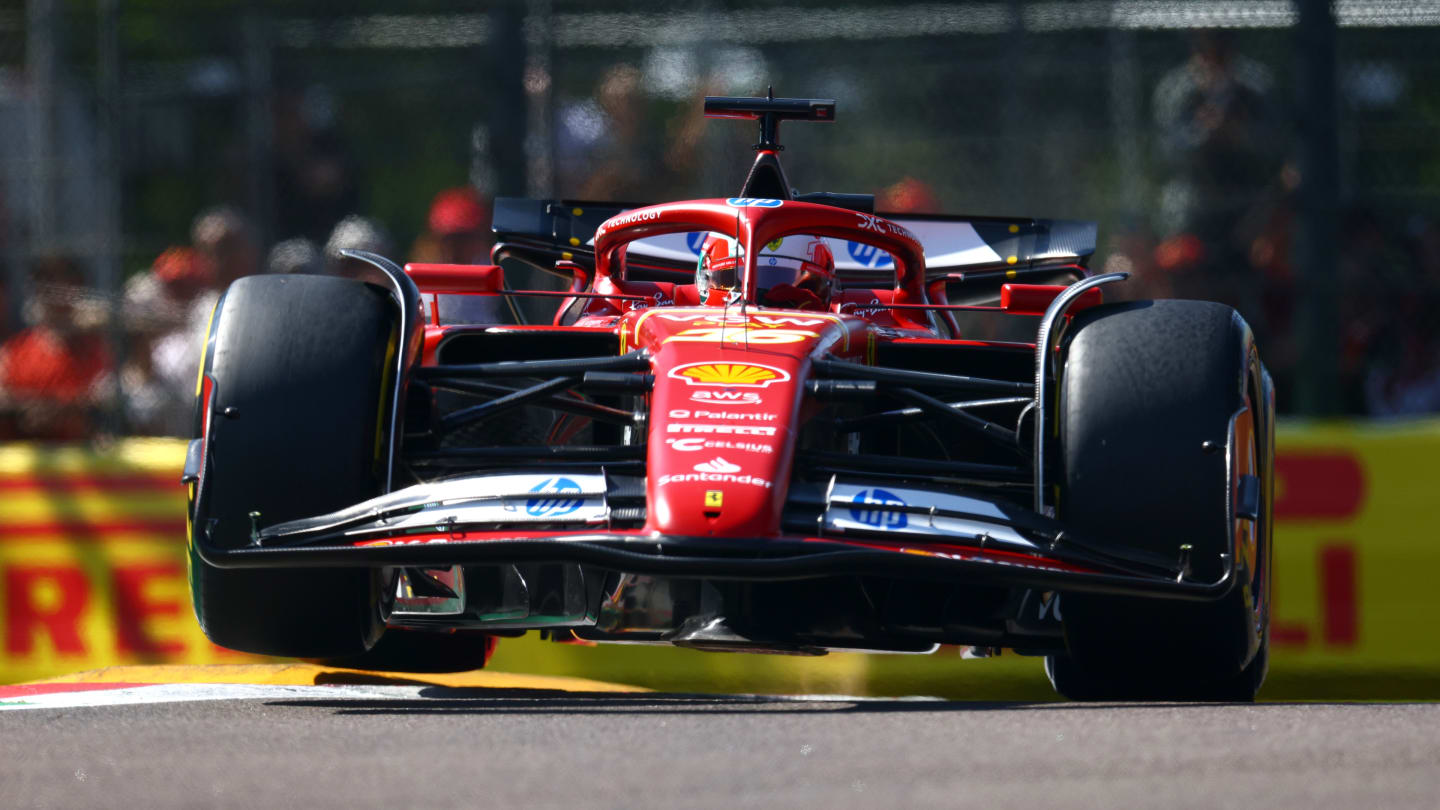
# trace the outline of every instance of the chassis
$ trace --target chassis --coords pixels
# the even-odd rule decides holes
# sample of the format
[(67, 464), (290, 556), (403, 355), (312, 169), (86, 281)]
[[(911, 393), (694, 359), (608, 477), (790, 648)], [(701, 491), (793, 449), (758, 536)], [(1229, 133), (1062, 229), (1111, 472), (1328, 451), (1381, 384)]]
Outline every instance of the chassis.
[[(925, 654), (943, 643), (1043, 656), (1054, 686), (1069, 697), (1252, 699), (1264, 678), (1268, 649), (1273, 391), (1247, 327), (1231, 309), (1198, 301), (1103, 303), (1103, 288), (1125, 274), (1090, 275), (1093, 224), (1013, 218), (875, 215), (862, 195), (794, 194), (778, 161), (780, 120), (833, 121), (833, 101), (708, 98), (707, 114), (760, 120), (759, 152), (739, 197), (645, 206), (546, 200), (498, 200), (493, 266), (397, 265), (375, 254), (352, 253), (377, 269), (378, 286), (338, 278), (243, 278), (221, 300), (208, 339), (185, 478), (190, 494), (192, 585), (200, 623), (216, 643), (263, 653), (330, 658), (393, 669), (482, 666), (497, 637), (537, 630), (555, 641), (669, 644), (706, 650), (814, 654), (846, 649)], [(751, 282), (742, 297), (721, 307), (702, 307), (689, 280), (697, 233), (727, 233), (753, 257), (759, 245), (793, 234), (818, 234), (836, 244), (842, 286), (826, 312), (758, 307)], [(439, 297), (465, 295), (500, 303), (490, 323), (441, 324)], [(1034, 330), (1031, 341), (970, 340), (961, 324), (972, 318), (1006, 319)], [(504, 276), (529, 266), (563, 276), (563, 290), (511, 290)], [(525, 324), (519, 300), (556, 302), (550, 324)]]

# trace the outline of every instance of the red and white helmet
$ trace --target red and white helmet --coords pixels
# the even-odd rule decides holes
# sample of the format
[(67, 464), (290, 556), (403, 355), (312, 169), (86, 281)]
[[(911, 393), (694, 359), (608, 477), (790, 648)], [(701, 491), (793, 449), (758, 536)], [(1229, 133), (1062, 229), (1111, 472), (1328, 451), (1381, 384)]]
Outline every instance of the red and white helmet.
[[(757, 256), (755, 301), (761, 305), (802, 309), (827, 309), (834, 289), (836, 276), (834, 259), (830, 250), (819, 237), (796, 234), (774, 240), (763, 247)], [(700, 252), (696, 281), (702, 301), (709, 300), (711, 290), (731, 291), (738, 288), (743, 267), (739, 245), (733, 239), (712, 233), (706, 240)]]
[(712, 233), (705, 239), (699, 252), (696, 273), (696, 284), (700, 300), (708, 304), (725, 303), (731, 293), (739, 288), (744, 265), (740, 261), (743, 250), (735, 239)]

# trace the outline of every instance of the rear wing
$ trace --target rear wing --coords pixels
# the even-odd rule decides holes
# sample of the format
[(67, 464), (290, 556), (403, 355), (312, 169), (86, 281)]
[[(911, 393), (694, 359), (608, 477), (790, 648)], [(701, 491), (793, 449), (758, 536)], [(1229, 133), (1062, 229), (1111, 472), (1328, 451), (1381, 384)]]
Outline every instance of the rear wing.
[[(906, 226), (921, 243), (926, 253), (927, 278), (942, 278), (956, 272), (1044, 270), (1067, 265), (1084, 266), (1096, 250), (1097, 223), (1087, 221), (923, 214), (880, 214)], [(587, 266), (593, 262), (593, 241), (596, 229), (608, 218), (645, 204), (509, 198), (495, 200), (493, 227), (499, 244), (496, 262), (508, 255), (550, 270), (557, 259), (569, 259)], [(696, 263), (704, 232), (672, 234), (633, 241), (627, 251), (630, 261), (643, 257), (658, 270), (692, 271)], [(890, 276), (894, 264), (888, 254), (862, 243), (826, 238), (843, 283), (876, 283)]]

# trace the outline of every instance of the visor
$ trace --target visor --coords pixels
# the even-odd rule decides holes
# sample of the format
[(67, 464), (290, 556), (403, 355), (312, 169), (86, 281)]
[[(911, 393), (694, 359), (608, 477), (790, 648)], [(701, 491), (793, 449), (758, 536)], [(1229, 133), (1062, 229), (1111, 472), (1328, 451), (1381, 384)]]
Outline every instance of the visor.
[(771, 288), (786, 284), (798, 287), (804, 275), (804, 267), (802, 262), (790, 258), (761, 255), (756, 271), (757, 300), (762, 299)]
[(720, 259), (710, 263), (702, 270), (705, 274), (710, 287), (734, 290), (739, 286), (739, 276), (736, 259)]

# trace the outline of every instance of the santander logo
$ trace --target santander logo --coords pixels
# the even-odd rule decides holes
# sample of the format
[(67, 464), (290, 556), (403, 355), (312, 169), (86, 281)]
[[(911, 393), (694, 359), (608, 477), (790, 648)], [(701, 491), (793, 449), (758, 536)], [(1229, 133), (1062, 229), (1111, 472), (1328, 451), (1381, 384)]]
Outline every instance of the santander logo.
[(721, 457), (718, 456), (708, 462), (703, 462), (695, 465), (693, 469), (698, 472), (717, 473), (734, 473), (739, 471), (741, 467), (727, 461)]

